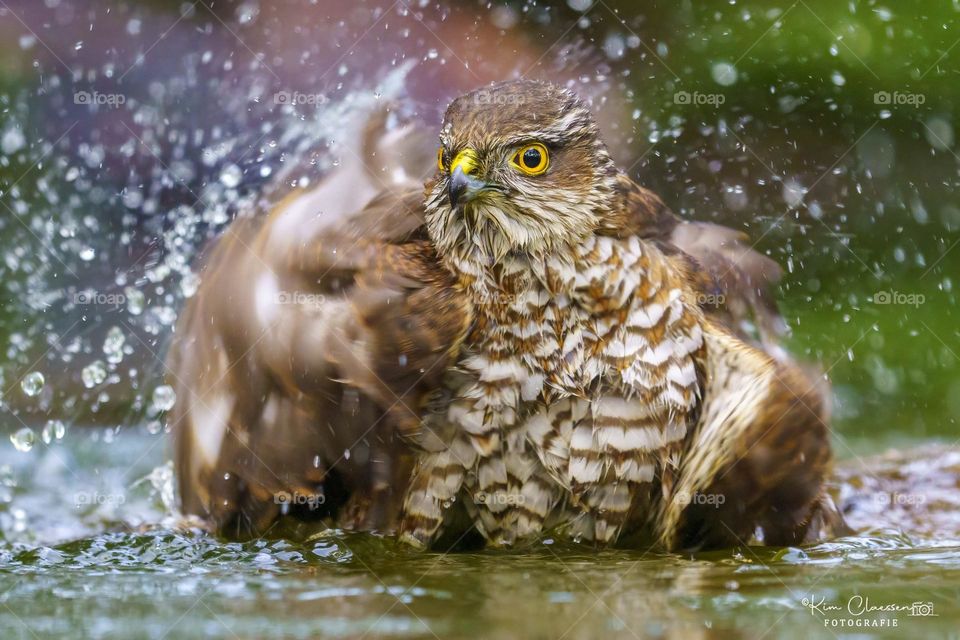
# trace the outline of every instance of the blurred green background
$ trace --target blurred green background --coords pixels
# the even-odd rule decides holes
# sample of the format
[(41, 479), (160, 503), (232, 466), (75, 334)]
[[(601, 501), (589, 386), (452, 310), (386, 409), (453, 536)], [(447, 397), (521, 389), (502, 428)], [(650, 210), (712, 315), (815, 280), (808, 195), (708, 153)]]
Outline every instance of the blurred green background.
[[(791, 348), (828, 371), (836, 392), (835, 426), (857, 452), (874, 450), (903, 439), (955, 438), (960, 405), (960, 367), (954, 284), (959, 258), (960, 205), (954, 196), (959, 172), (955, 141), (957, 12), (957, 2), (882, 3), (829, 1), (696, 3), (692, 2), (442, 3), (200, 3), (91, 3), (63, 1), (11, 4), (3, 12), (0, 52), (0, 135), (6, 136), (0, 163), (0, 238), (5, 256), (0, 274), (5, 409), (28, 421), (54, 416), (78, 422), (143, 420), (162, 369), (146, 348), (161, 357), (171, 315), (182, 304), (175, 277), (149, 272), (164, 259), (178, 204), (195, 204), (194, 196), (216, 180), (222, 164), (197, 164), (185, 180), (169, 171), (176, 156), (201, 155), (220, 129), (253, 139), (265, 122), (276, 128), (284, 125), (222, 96), (247, 96), (253, 78), (301, 77), (305, 86), (329, 87), (332, 73), (314, 85), (309, 80), (344, 54), (344, 42), (369, 55), (361, 73), (346, 74), (347, 87), (373, 84), (387, 59), (419, 58), (421, 66), (444, 65), (448, 75), (469, 86), (469, 73), (455, 71), (458, 64), (482, 66), (484, 56), (506, 43), (543, 54), (531, 75), (539, 75), (575, 41), (588, 58), (571, 81), (608, 82), (627, 119), (611, 133), (630, 172), (686, 217), (719, 221), (742, 229), (787, 269), (782, 288), (783, 307), (794, 330)], [(83, 286), (111, 280), (118, 269), (158, 287), (144, 289), (148, 313), (137, 319), (119, 309), (64, 308)], [(153, 309), (161, 309), (148, 331), (125, 341), (134, 352), (123, 364), (105, 363), (114, 376), (88, 390), (81, 383), (81, 370), (96, 358), (108, 326), (137, 333)], [(142, 94), (116, 110), (70, 104), (68, 92), (87, 81)], [(288, 37), (314, 43), (327, 26), (339, 34), (335, 47), (295, 61), (279, 51)], [(35, 368), (46, 373), (53, 396), (23, 399), (17, 383), (50, 346)], [(249, 153), (240, 193), (255, 193), (266, 182), (252, 169), (263, 153)], [(202, 242), (223, 226), (198, 226), (180, 262), (189, 262)], [(398, 48), (384, 43), (393, 18), (398, 30), (421, 29)], [(130, 187), (141, 189), (153, 207), (129, 205)], [(198, 147), (178, 146), (175, 137), (197, 135), (207, 134)], [(498, 33), (497, 43), (469, 43), (490, 32)], [(877, 292), (891, 292), (891, 305), (873, 302)], [(207, 66), (182, 62), (203, 55), (214, 58)], [(447, 95), (429, 96), (439, 111)], [(59, 138), (68, 122), (80, 123)]]

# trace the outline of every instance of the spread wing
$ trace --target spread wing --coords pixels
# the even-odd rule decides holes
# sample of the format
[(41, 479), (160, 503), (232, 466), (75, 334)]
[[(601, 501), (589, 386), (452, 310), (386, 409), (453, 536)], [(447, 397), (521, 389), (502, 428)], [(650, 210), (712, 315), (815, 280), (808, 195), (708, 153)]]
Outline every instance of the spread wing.
[[(403, 440), (414, 437), (420, 411), (451, 361), (470, 320), (468, 308), (422, 235), (420, 176), (412, 169), (409, 180), (384, 186), (368, 162), (342, 167), (312, 191), (295, 193), (275, 204), (269, 217), (236, 220), (210, 251), (201, 272), (202, 284), (181, 315), (169, 353), (169, 378), (178, 396), (171, 416), (182, 510), (207, 517), (219, 532), (240, 536), (262, 533), (282, 512), (292, 511), (303, 517), (337, 515), (341, 523), (371, 529), (391, 528), (412, 463)], [(365, 206), (356, 207), (356, 193), (373, 194)]]
[(677, 260), (690, 262), (685, 268), (698, 293), (698, 305), (716, 321), (743, 338), (752, 341), (756, 338), (770, 353), (779, 353), (778, 340), (787, 329), (778, 311), (772, 289), (780, 281), (781, 269), (775, 261), (755, 250), (744, 233), (713, 223), (681, 220), (654, 193), (636, 184), (625, 175), (620, 175), (618, 191), (625, 217), (618, 226), (644, 238), (655, 241), (665, 250), (677, 254)]
[(826, 384), (792, 361), (776, 342), (786, 329), (771, 292), (781, 275), (780, 266), (748, 245), (746, 235), (716, 224), (679, 221), (657, 196), (621, 176), (620, 191), (626, 217), (622, 227), (659, 245), (693, 286), (703, 315), (699, 416), (685, 442), (675, 477), (664, 475), (664, 490), (653, 532), (666, 548), (722, 547), (748, 543), (758, 528), (768, 544), (796, 544), (825, 530), (842, 531), (846, 525), (829, 497), (820, 491), (831, 462)]

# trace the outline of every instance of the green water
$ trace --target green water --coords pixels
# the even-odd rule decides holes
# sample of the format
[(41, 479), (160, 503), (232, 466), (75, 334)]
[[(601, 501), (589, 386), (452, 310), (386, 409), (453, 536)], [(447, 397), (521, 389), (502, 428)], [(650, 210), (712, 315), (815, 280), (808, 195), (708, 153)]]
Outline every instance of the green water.
[[(515, 552), (416, 553), (377, 536), (328, 531), (299, 542), (277, 539), (237, 543), (221, 542), (195, 529), (180, 528), (163, 505), (165, 436), (130, 429), (104, 443), (104, 431), (71, 433), (64, 442), (37, 446), (29, 453), (15, 452), (9, 444), (0, 445), (0, 526), (0, 627), (3, 638), (159, 638), (470, 637), (480, 634), (496, 638), (853, 637), (865, 631), (891, 636), (957, 637), (960, 620), (960, 527), (941, 527), (937, 537), (903, 535), (876, 519), (868, 533), (801, 549), (743, 548), (688, 557), (637, 551), (603, 551), (545, 540)], [(870, 612), (859, 616), (827, 609), (830, 605), (846, 608), (852, 597), (855, 611), (862, 597), (873, 606), (931, 604), (935, 616)], [(824, 626), (832, 624), (884, 624), (897, 626), (859, 628)], [(857, 478), (845, 478), (844, 485), (854, 492), (863, 488)], [(849, 459), (840, 468), (856, 467)]]

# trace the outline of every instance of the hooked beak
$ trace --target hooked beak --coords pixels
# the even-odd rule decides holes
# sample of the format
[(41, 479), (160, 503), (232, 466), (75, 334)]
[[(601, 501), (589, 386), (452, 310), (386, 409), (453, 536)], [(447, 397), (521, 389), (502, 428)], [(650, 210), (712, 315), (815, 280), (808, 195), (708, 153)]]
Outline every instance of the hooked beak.
[(449, 197), (452, 208), (458, 207), (462, 201), (469, 202), (488, 186), (485, 182), (472, 177), (464, 172), (461, 166), (456, 166), (452, 171), (449, 182)]

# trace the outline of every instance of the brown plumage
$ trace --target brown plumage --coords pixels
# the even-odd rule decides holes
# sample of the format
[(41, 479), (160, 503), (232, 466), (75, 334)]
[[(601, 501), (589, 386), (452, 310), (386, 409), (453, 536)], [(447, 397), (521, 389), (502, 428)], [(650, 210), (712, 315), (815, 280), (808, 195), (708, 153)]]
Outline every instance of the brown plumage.
[[(822, 515), (833, 511), (821, 488), (830, 458), (822, 390), (775, 346), (782, 325), (768, 289), (781, 273), (775, 263), (751, 250), (740, 235), (719, 226), (679, 221), (655, 195), (634, 183), (614, 167), (588, 110), (573, 94), (549, 84), (523, 81), (499, 84), (453, 101), (443, 121), (437, 171), (422, 191), (423, 133), (411, 127), (377, 137), (378, 120), (367, 130), (368, 147), (400, 177), (361, 207), (355, 203), (378, 179), (373, 163), (341, 169), (315, 191), (289, 195), (264, 219), (239, 219), (218, 243), (207, 262), (201, 287), (182, 315), (170, 357), (178, 399), (173, 416), (183, 510), (208, 517), (219, 531), (240, 535), (264, 531), (282, 512), (325, 518), (353, 528), (395, 530), (413, 546), (430, 546), (475, 530), (491, 545), (511, 545), (556, 528), (579, 540), (628, 544), (651, 540), (671, 549), (726, 545), (748, 540), (759, 529), (770, 544), (790, 544), (819, 533)], [(336, 196), (349, 171), (355, 187), (348, 196)]]

